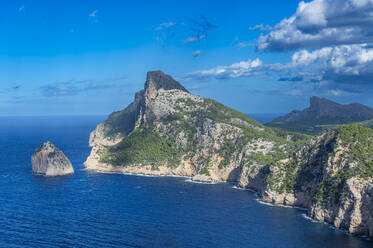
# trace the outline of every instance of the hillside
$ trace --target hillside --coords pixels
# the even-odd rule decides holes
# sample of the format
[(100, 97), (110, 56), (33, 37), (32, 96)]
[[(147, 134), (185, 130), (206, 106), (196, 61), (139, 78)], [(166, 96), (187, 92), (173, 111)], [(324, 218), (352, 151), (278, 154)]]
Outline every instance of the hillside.
[(144, 90), (136, 93), (134, 102), (123, 110), (112, 114), (91, 133), (89, 142), (92, 150), (85, 163), (86, 168), (90, 170), (152, 175), (174, 175), (191, 177), (194, 181), (215, 182), (229, 181), (242, 188), (250, 188), (257, 191), (262, 201), (278, 204), (302, 206), (309, 209), (308, 215), (316, 220), (326, 221), (360, 235), (373, 236), (372, 185), (373, 163), (373, 130), (356, 125), (344, 126), (326, 132), (316, 138), (265, 126), (239, 112), (213, 100), (190, 94), (187, 90), (169, 76), (160, 71), (148, 72)]
[(268, 126), (280, 128), (285, 130), (310, 134), (318, 134), (325, 130), (335, 127), (339, 125), (355, 123), (373, 119), (373, 109), (364, 105), (358, 103), (346, 104), (340, 104), (327, 99), (314, 96), (310, 98), (310, 106), (302, 111), (295, 110), (285, 116), (279, 117), (266, 124)]
[(144, 89), (136, 94), (134, 102), (123, 110), (110, 115), (108, 119), (97, 127), (90, 137), (90, 144), (93, 148), (92, 153), (86, 163), (87, 168), (132, 173), (163, 175), (173, 174), (177, 175), (192, 176), (196, 180), (211, 181), (236, 180), (238, 167), (247, 165), (256, 161), (271, 161), (281, 156), (285, 157), (295, 147), (297, 143), (307, 139), (307, 136), (285, 132), (279, 130), (266, 127), (243, 114), (225, 106), (213, 100), (192, 95), (177, 82), (167, 75), (159, 71), (148, 73)]
[(373, 130), (356, 125), (348, 125), (339, 127), (324, 133), (300, 148), (292, 157), (285, 161), (279, 161), (270, 167), (268, 175), (266, 179), (267, 187), (262, 195), (264, 201), (280, 204), (303, 206), (308, 209), (308, 215), (314, 219), (330, 223), (339, 228), (343, 228), (352, 233), (373, 237)]

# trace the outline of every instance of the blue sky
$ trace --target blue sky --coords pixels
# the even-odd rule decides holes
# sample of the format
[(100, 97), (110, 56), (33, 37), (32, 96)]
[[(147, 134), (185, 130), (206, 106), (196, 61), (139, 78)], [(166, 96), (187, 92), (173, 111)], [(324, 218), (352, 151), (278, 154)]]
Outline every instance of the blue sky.
[[(371, 32), (363, 32), (371, 21), (360, 18), (344, 26), (339, 24), (333, 8), (350, 17), (352, 8), (356, 17), (364, 17), (371, 8), (372, 1), (360, 1), (364, 5), (351, 5), (358, 1), (339, 1), (317, 0), (304, 3), (296, 1), (144, 1), (140, 4), (133, 1), (10, 1), (3, 3), (0, 12), (0, 27), (2, 31), (0, 42), (0, 115), (83, 115), (106, 114), (123, 108), (133, 100), (134, 93), (143, 87), (147, 71), (160, 69), (176, 78), (194, 94), (212, 98), (246, 113), (284, 113), (294, 109), (307, 107), (309, 96), (318, 95), (346, 103), (358, 101), (373, 107), (370, 83), (373, 74), (371, 70)], [(345, 38), (331, 39), (329, 30), (337, 30), (333, 37), (350, 32), (355, 39)], [(342, 8), (335, 8), (336, 1)]]

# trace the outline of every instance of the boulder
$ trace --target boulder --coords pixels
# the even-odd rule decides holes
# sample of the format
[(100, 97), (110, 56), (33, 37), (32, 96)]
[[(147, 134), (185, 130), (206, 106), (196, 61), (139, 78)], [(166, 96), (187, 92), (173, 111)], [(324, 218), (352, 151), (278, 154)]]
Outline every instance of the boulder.
[(48, 176), (57, 176), (75, 173), (71, 163), (64, 153), (53, 144), (48, 141), (36, 149), (34, 153), (31, 158), (33, 173)]

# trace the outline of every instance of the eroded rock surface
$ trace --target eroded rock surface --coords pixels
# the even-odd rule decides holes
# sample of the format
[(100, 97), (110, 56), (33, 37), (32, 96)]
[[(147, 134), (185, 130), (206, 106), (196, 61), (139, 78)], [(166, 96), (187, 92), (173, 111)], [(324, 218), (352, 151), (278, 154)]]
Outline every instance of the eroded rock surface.
[(50, 142), (48, 141), (36, 149), (31, 159), (32, 163), (32, 168), (34, 173), (47, 176), (57, 176), (75, 173), (71, 163), (68, 158), (64, 154), (64, 153)]

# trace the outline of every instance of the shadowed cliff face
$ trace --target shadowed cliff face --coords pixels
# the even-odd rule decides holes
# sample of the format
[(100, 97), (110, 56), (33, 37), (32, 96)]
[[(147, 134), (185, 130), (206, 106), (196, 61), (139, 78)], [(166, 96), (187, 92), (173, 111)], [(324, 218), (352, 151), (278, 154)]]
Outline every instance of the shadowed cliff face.
[(147, 101), (148, 101), (155, 97), (157, 93), (160, 89), (169, 90), (175, 89), (183, 91), (188, 92), (184, 87), (170, 76), (166, 74), (161, 71), (151, 71), (147, 73), (146, 83), (143, 90), (136, 93), (134, 101), (122, 111), (115, 112), (109, 115), (108, 119), (104, 122), (105, 128), (105, 134), (112, 137), (121, 136), (125, 136), (129, 134), (135, 127), (136, 123), (141, 124), (144, 120), (139, 120), (139, 116), (146, 111), (145, 105)]

